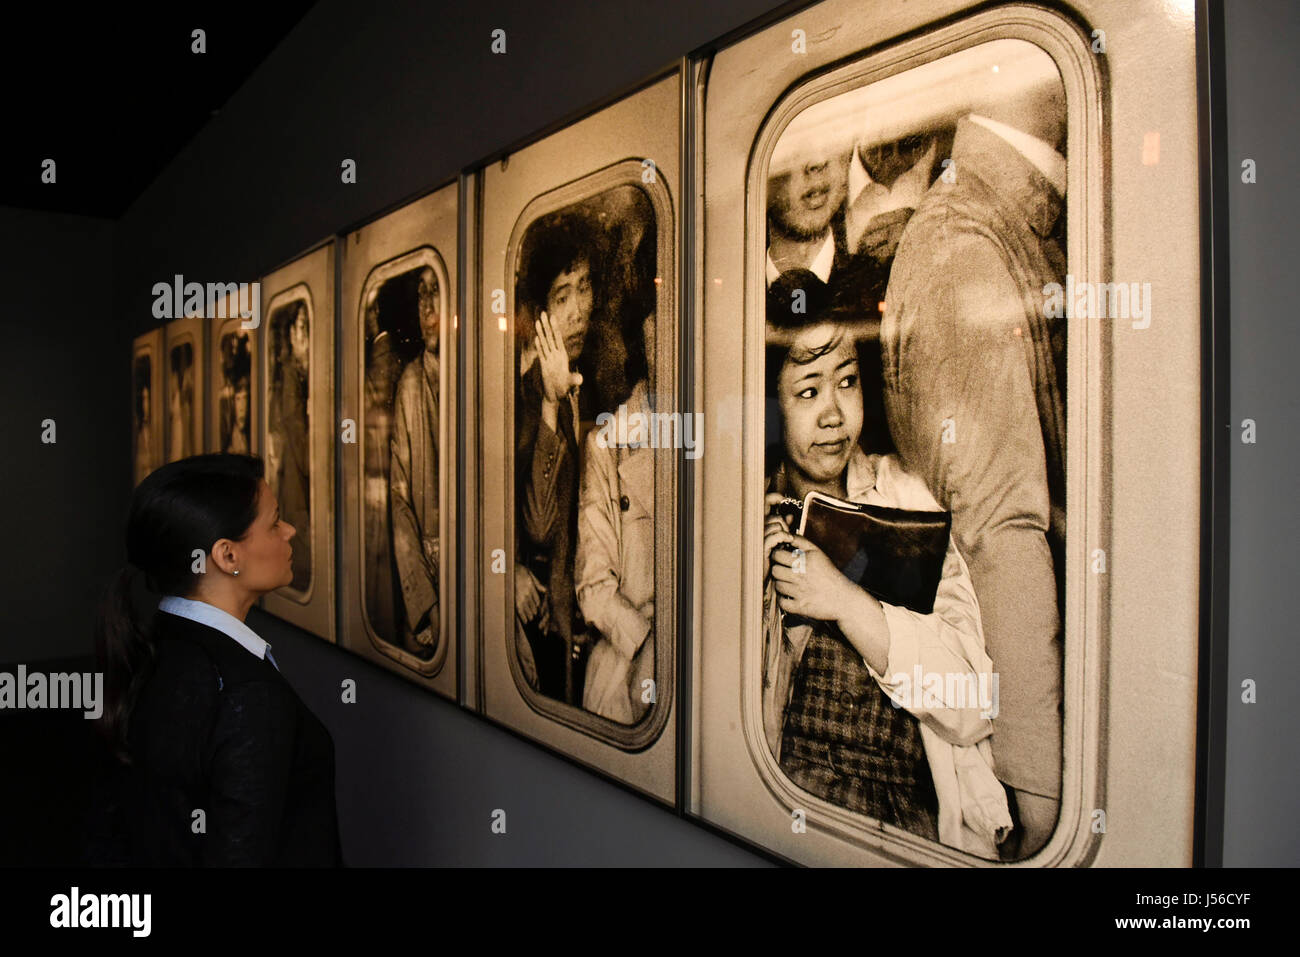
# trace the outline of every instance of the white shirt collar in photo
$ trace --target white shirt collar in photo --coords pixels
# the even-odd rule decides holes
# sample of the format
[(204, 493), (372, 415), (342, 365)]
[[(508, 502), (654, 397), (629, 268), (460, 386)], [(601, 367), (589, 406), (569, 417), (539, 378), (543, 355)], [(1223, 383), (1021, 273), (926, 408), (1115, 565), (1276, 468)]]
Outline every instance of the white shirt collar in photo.
[[(834, 233), (828, 228), (825, 242), (808, 268), (824, 282), (828, 282), (834, 261), (835, 252)], [(771, 258), (769, 246), (766, 262), (766, 278), (768, 286), (782, 275)]]
[(160, 610), (206, 625), (227, 635), (255, 656), (265, 659), (271, 646), (244, 623), (227, 612), (207, 603), (175, 596), (166, 596), (161, 599), (158, 606)]
[(882, 192), (881, 200), (871, 212), (873, 216), (899, 209), (916, 208), (930, 186), (930, 176), (938, 143), (937, 139), (932, 139), (925, 153), (888, 188), (874, 181), (867, 170), (858, 150), (855, 145), (848, 176), (848, 202), (850, 209), (869, 184)]
[(1042, 139), (998, 121), (973, 113), (967, 118), (972, 122), (979, 124), (997, 135), (1013, 147), (1029, 162), (1040, 171), (1062, 197), (1066, 192), (1066, 159), (1054, 148)]

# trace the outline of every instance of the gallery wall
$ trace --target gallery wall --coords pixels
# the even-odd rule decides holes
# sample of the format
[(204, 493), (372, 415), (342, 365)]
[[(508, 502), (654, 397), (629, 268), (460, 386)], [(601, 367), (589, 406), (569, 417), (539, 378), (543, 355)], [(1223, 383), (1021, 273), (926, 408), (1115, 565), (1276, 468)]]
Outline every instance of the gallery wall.
[[(4, 600), (0, 604), (0, 664), (88, 655), (92, 650), (91, 613), (100, 587), (120, 556), (121, 517), (130, 492), (129, 459), (130, 427), (124, 363), (104, 360), (122, 353), (122, 334), (112, 309), (114, 225), (110, 220), (0, 207), (0, 275), (8, 292), (3, 314), (4, 354), (0, 385), (3, 491), (6, 504), (5, 541), (0, 556)], [(42, 423), (53, 420), (52, 436)]]

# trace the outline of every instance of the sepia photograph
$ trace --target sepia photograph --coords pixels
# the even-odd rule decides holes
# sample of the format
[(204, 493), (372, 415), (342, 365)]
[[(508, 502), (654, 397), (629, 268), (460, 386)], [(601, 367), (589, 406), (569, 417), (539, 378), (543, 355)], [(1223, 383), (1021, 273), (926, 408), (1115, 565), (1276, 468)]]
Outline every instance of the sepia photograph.
[[(694, 422), (679, 405), (676, 374), (677, 306), (677, 227), (672, 198), (678, 194), (679, 79), (676, 73), (482, 170), (482, 305), (488, 308), (479, 342), (480, 448), (477, 506), (485, 555), (500, 547), (504, 574), (485, 574), (477, 670), (485, 713), (671, 804), (675, 799), (675, 719), (677, 466), (694, 445)], [(513, 386), (500, 396), (501, 372)]]
[[(823, 100), (794, 117), (774, 146), (767, 182), (766, 410), (767, 414), (763, 706), (765, 735), (783, 774), (801, 789), (865, 817), (989, 857), (1036, 852), (1051, 832), (1059, 790), (1061, 673), (1057, 576), (1063, 574), (1064, 331), (1022, 304), (1039, 299), (1043, 284), (1064, 280), (1063, 231), (1065, 100), (1060, 76), (1047, 54), (1025, 42), (1010, 40), (975, 47), (890, 80)], [(948, 514), (952, 533), (935, 543), (943, 579), (928, 582), (923, 617), (830, 561), (825, 532), (808, 537), (809, 497), (820, 494), (864, 519), (852, 550), (867, 567), (896, 566), (917, 543), (912, 527), (883, 536), (847, 503), (904, 511), (943, 511), (938, 500), (961, 503)], [(940, 833), (941, 803), (963, 799), (947, 766), (965, 768), (985, 815), (977, 834)], [(871, 122), (881, 107), (922, 92), (928, 109), (901, 130)], [(995, 757), (1006, 785), (1017, 786), (1023, 849), (1005, 849), (1013, 827), (1004, 786), (993, 772)], [(927, 696), (900, 663), (913, 661), (942, 688)], [(941, 69), (961, 80), (946, 90), (925, 82)], [(937, 158), (939, 144), (959, 173), (944, 181)], [(997, 652), (1000, 702), (992, 701), (992, 653)], [(978, 595), (963, 554), (977, 556)], [(782, 507), (798, 504), (799, 524)], [(961, 425), (963, 442), (944, 440)]]
[(163, 380), (165, 384), (164, 434), (165, 444), (164, 462), (171, 462), (202, 452), (204, 448), (204, 381), (203, 376), (205, 319), (199, 315), (169, 321), (164, 327)]
[(268, 481), (279, 502), (282, 518), (298, 530), (294, 548), (292, 589), (306, 593), (310, 587), (312, 575), (311, 455), (308, 447), (310, 383), (311, 303), (305, 288), (299, 295), (275, 306), (267, 315), (268, 368), (266, 458)]
[[(1101, 283), (1101, 164), (1096, 77), (1082, 33), (1053, 13), (987, 13), (796, 83), (787, 70), (765, 82), (770, 109), (745, 75), (792, 32), (775, 25), (717, 55), (707, 76), (704, 276), (745, 275), (743, 301), (720, 278), (704, 284), (705, 403), (718, 433), (704, 467), (701, 545), (704, 638), (695, 645), (694, 812), (806, 863), (1063, 863), (1095, 854), (1098, 840), (1083, 782), (1097, 780), (1088, 759), (1107, 744), (1083, 726), (1104, 698), (1082, 661), (1096, 662), (1106, 637), (1089, 614), (1101, 599), (1097, 535), (1118, 487), (1098, 471), (1110, 435), (1101, 426), (1103, 330), (1089, 310), (1118, 283)], [(812, 7), (797, 25), (828, 30), (848, 17), (849, 4), (830, 2)], [(1180, 735), (1192, 734), (1195, 697), (1165, 681)], [(1140, 329), (1150, 299), (1126, 288), (1121, 328)], [(743, 433), (737, 469), (718, 468), (729, 425)], [(746, 540), (738, 562), (714, 544), (735, 522)], [(714, 374), (729, 344), (747, 356), (737, 375)], [(1172, 631), (1160, 641), (1194, 670), (1195, 651)], [(717, 596), (740, 582), (742, 619)], [(855, 52), (841, 33), (825, 61)], [(1182, 787), (1190, 786), (1196, 763), (1184, 757)], [(855, 26), (859, 50), (869, 48), (870, 29)], [(1146, 859), (1152, 850), (1129, 844), (1119, 852)], [(789, 844), (804, 825), (819, 837)], [(758, 112), (762, 125), (733, 118)]]
[(344, 366), (343, 403), (357, 427), (356, 442), (343, 442), (344, 505), (341, 532), (346, 561), (340, 571), (340, 588), (347, 605), (342, 645), (448, 697), (457, 698), (456, 583), (459, 551), (456, 545), (456, 382), (458, 329), (457, 303), (458, 188), (453, 183), (353, 231), (343, 242)]
[(264, 608), (332, 642), (334, 638), (333, 484), (333, 295), (334, 245), (330, 242), (262, 279), (261, 340), (253, 349), (261, 354), (261, 447), (266, 469), (266, 481), (278, 499), (282, 520), (292, 526), (292, 583), (263, 597)]
[(133, 345), (132, 364), (132, 434), (133, 452), (132, 456), (134, 484), (138, 483), (163, 462), (162, 391), (162, 377), (161, 364), (163, 333), (161, 329), (157, 329), (136, 338)]
[(527, 227), (520, 246), (515, 292), (516, 400), (516, 653), (526, 681), (535, 692), (622, 724), (634, 725), (649, 709), (641, 694), (643, 681), (654, 678), (654, 449), (642, 443), (610, 447), (602, 443), (596, 417), (621, 409), (642, 416), (654, 407), (651, 383), (657, 289), (656, 226), (650, 201), (637, 185), (607, 188), (590, 199), (539, 218)]
[(220, 452), (247, 454), (251, 451), (250, 406), (251, 401), (250, 354), (250, 336), (244, 332), (227, 332), (218, 339), (218, 353), (220, 365), (219, 391), (217, 395), (219, 414), (218, 440)]
[(211, 327), (209, 380), (211, 392), (208, 423), (209, 451), (228, 453), (252, 454), (257, 451), (258, 433), (253, 424), (258, 420), (255, 353), (256, 329), (243, 329), (244, 321), (238, 317), (237, 303), (227, 304), (225, 312), (217, 311), (217, 316), (226, 315), (228, 319), (214, 318), (207, 320)]

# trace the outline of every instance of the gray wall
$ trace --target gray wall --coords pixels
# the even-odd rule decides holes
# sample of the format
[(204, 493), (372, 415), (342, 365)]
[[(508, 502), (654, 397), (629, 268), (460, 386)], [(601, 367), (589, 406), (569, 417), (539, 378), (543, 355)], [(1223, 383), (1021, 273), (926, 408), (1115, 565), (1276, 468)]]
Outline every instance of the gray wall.
[[(0, 663), (89, 653), (92, 598), (120, 557), (120, 528), (129, 494), (128, 361), (131, 338), (156, 324), (149, 312), (152, 284), (177, 272), (199, 279), (253, 278), (317, 240), (451, 177), (463, 166), (620, 89), (766, 10), (770, 0), (662, 0), (651, 7), (628, 0), (590, 5), (518, 2), (381, 5), (321, 2), (118, 223), (0, 209), (0, 260), (10, 298), (3, 377), (4, 486), (12, 535), (6, 536)], [(1298, 578), (1295, 417), (1300, 410), (1293, 366), (1300, 338), (1290, 296), (1300, 199), (1292, 179), (1300, 75), (1291, 45), (1299, 34), (1300, 8), (1287, 0), (1226, 3), (1229, 165), (1251, 156), (1260, 165), (1257, 185), (1230, 183), (1232, 416), (1259, 422), (1258, 445), (1233, 444), (1228, 775), (1225, 864), (1300, 864), (1300, 828), (1293, 819), (1300, 649), (1287, 599)], [(351, 864), (758, 864), (762, 859), (508, 733), (271, 617), (255, 612), (251, 624), (273, 643), (282, 668), (336, 737), (340, 817), (346, 858)], [(58, 422), (58, 445), (39, 443), (39, 421), (48, 416)], [(358, 184), (344, 187), (337, 173), (344, 157), (358, 161)], [(344, 677), (358, 681), (358, 703), (342, 705), (337, 691)], [(495, 837), (487, 825), (494, 808), (507, 810), (508, 834)], [(508, 55), (489, 54), (489, 32), (507, 29)], [(1259, 682), (1259, 704), (1240, 705), (1241, 679)]]
[[(1291, 604), (1300, 572), (1300, 508), (1297, 504), (1297, 473), (1300, 468), (1300, 393), (1295, 365), (1300, 356), (1300, 328), (1295, 295), (1300, 192), (1296, 186), (1295, 159), (1300, 153), (1300, 63), (1293, 48), (1300, 35), (1300, 6), (1290, 0), (1254, 0), (1225, 3), (1227, 74), (1231, 329), (1230, 409), (1234, 435), (1231, 456), (1229, 647), (1224, 865), (1300, 865), (1300, 825), (1295, 816), (1300, 775), (1296, 734), (1300, 703), (1300, 641)], [(1239, 164), (1248, 157), (1257, 161), (1257, 183), (1242, 184)], [(1241, 443), (1241, 422), (1248, 417), (1257, 421), (1257, 443)], [(1248, 678), (1257, 682), (1257, 704), (1243, 704), (1241, 683)]]

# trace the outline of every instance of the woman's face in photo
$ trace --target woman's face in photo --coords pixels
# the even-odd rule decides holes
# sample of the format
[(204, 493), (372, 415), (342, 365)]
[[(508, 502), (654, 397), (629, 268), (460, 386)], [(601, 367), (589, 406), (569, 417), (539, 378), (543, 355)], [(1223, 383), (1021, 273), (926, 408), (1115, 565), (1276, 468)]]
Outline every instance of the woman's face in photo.
[(244, 586), (257, 593), (264, 593), (291, 584), (293, 577), (291, 541), (297, 530), (280, 517), (278, 502), (266, 480), (260, 482), (258, 515), (239, 543), (240, 547), (239, 563), (240, 581)]
[(842, 326), (821, 324), (801, 331), (797, 334), (779, 376), (778, 388), (784, 435), (786, 461), (812, 482), (831, 482), (843, 474), (861, 433), (863, 414), (863, 403), (855, 342)]

